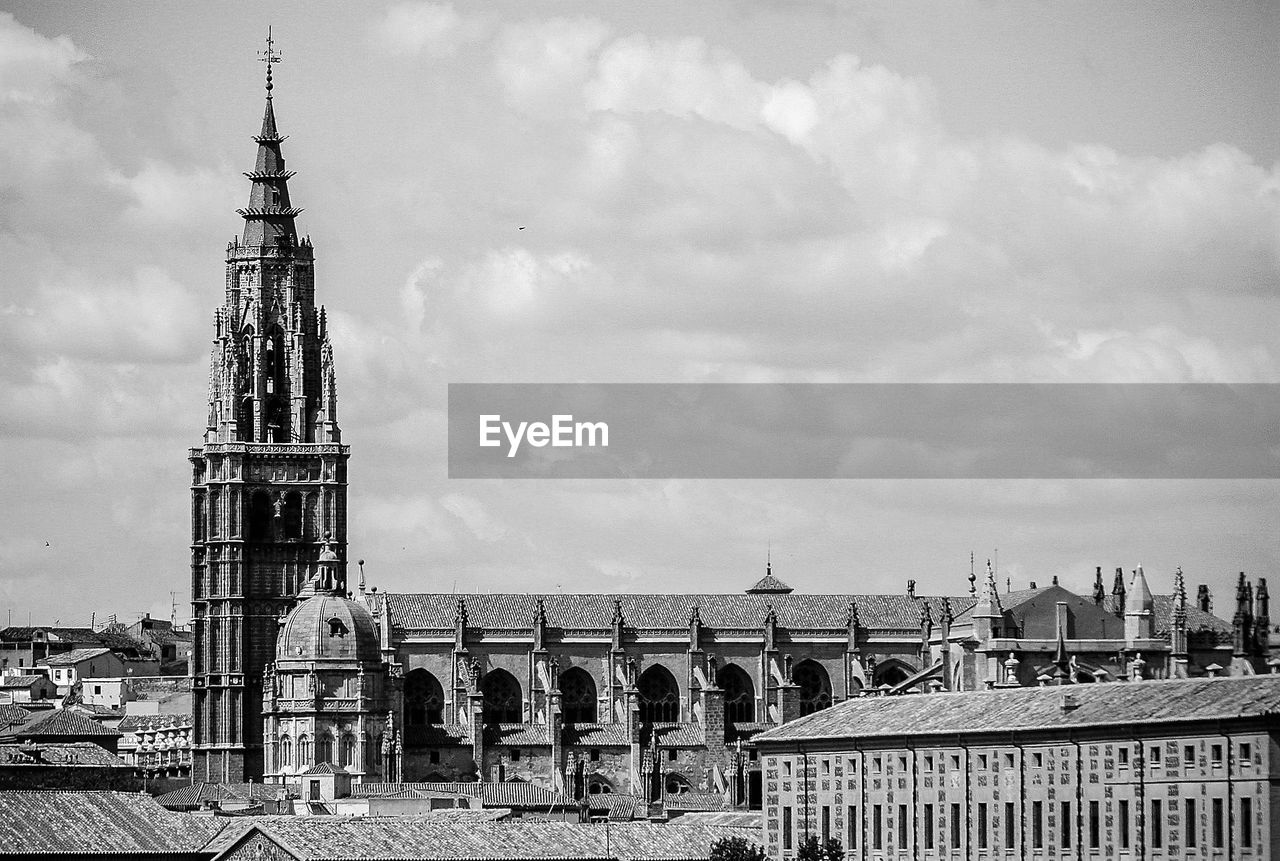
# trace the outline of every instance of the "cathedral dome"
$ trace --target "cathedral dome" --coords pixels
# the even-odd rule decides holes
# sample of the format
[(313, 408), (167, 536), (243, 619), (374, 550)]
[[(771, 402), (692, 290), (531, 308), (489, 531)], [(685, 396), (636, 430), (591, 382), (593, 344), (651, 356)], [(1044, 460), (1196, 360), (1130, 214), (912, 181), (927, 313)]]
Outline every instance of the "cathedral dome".
[(278, 661), (317, 661), (368, 664), (380, 664), (382, 659), (377, 629), (369, 610), (361, 603), (336, 594), (315, 593), (306, 598), (286, 617), (278, 635), (276, 655)]

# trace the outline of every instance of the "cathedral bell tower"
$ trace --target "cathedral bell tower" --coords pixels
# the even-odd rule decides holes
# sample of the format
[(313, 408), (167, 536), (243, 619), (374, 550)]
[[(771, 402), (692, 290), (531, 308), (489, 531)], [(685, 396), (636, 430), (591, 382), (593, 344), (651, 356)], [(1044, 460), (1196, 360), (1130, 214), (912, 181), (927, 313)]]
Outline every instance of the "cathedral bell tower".
[(342, 445), (337, 419), (334, 367), (324, 310), (315, 305), (313, 248), (308, 238), (299, 239), (287, 183), (294, 173), (286, 169), (272, 101), (272, 68), (279, 60), (269, 34), (261, 59), (267, 64), (265, 109), (254, 168), (245, 174), (252, 184), (241, 237), (227, 246), (225, 301), (216, 311), (209, 386), (208, 418), (203, 447), (192, 449), (192, 547), (194, 780), (228, 782), (260, 780), (263, 773), (262, 687), (264, 670), (274, 657), (279, 620), (294, 606), (295, 596), (315, 573), (326, 540), (338, 558), (331, 574), (335, 591), (345, 591), (347, 446)]

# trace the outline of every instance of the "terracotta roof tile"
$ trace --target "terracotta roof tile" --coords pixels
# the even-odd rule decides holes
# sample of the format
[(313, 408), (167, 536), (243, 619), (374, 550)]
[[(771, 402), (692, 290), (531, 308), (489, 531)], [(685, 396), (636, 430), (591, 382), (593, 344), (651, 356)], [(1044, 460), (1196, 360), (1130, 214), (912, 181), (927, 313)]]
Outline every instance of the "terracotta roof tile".
[[(729, 594), (526, 594), (494, 593), (458, 595), (441, 593), (417, 594), (388, 593), (385, 597), (391, 623), (398, 629), (452, 631), (458, 598), (465, 600), (469, 626), (493, 630), (529, 630), (539, 598), (543, 602), (549, 626), (560, 629), (610, 631), (615, 598), (620, 602), (627, 625), (637, 629), (686, 630), (693, 607), (697, 606), (704, 626), (713, 629), (761, 631), (769, 606), (773, 607), (781, 627), (796, 630), (845, 629), (850, 600), (856, 601), (860, 623), (866, 628), (882, 630), (916, 630), (919, 626), (919, 602), (927, 600), (940, 604), (942, 597), (892, 595)], [(968, 608), (976, 601), (970, 596), (949, 598), (955, 613)]]
[(0, 846), (21, 847), (25, 853), (58, 853), (79, 858), (127, 853), (195, 853), (220, 831), (224, 823), (207, 818), (192, 817), (167, 811), (148, 796), (132, 793), (100, 791), (10, 791), (0, 791)]
[(116, 730), (107, 728), (98, 722), (70, 709), (56, 709), (35, 714), (24, 723), (6, 728), (3, 732), (4, 736), (22, 738), (48, 736), (120, 737), (122, 734)]
[(578, 746), (594, 747), (629, 746), (630, 740), (625, 726), (621, 724), (596, 724), (580, 723), (565, 727), (564, 739), (566, 744)]
[(550, 746), (547, 726), (532, 724), (501, 724), (496, 726), (491, 725), (484, 728), (485, 742), (507, 746)]
[(267, 816), (229, 826), (209, 848), (217, 850), (227, 849), (257, 829), (264, 837), (273, 840), (304, 861), (391, 858), (429, 861), (533, 859), (617, 859), (621, 861), (691, 861), (708, 858), (712, 842), (738, 833), (757, 843), (761, 842), (759, 829), (735, 829), (694, 824), (680, 827), (644, 822), (626, 822), (603, 826), (549, 821), (519, 820), (489, 822), (441, 817), (285, 817)]
[(6, 743), (0, 744), (0, 764), (7, 767), (56, 765), (62, 767), (113, 767), (132, 771), (132, 767), (120, 757), (91, 742), (76, 742), (72, 743), (46, 743), (28, 744)]
[[(1280, 715), (1280, 676), (1248, 676), (1208, 679), (1125, 682), (907, 696), (856, 698), (807, 716), (755, 737), (757, 743), (827, 738), (836, 739), (993, 732), (1011, 732), (1072, 727), (1128, 725)], [(1073, 698), (1077, 706), (1065, 711), (1060, 705), (1064, 695)]]
[(696, 723), (654, 723), (653, 728), (659, 745), (665, 747), (703, 747), (706, 743), (705, 735), (701, 726)]
[(39, 664), (53, 667), (61, 667), (72, 666), (83, 661), (92, 659), (110, 653), (110, 649), (102, 647), (94, 648), (79, 648), (66, 652), (52, 655), (41, 660)]

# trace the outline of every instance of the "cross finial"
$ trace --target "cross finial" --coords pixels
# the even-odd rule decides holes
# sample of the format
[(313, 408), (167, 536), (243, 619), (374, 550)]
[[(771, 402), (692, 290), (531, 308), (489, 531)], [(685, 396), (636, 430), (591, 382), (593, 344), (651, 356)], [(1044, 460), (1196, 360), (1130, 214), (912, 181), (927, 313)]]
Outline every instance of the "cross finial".
[(259, 51), (259, 60), (267, 64), (266, 81), (266, 89), (268, 94), (268, 98), (271, 98), (271, 90), (273, 89), (272, 76), (272, 66), (282, 60), (279, 54), (274, 51), (274, 41), (272, 35), (271, 27), (269, 26), (266, 42), (266, 49), (263, 51)]

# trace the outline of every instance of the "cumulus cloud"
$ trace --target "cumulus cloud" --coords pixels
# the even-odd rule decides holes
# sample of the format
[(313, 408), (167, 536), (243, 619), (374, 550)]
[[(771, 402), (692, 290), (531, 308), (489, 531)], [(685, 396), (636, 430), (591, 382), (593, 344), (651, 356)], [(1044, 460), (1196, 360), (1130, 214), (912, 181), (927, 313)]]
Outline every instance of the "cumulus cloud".
[(388, 49), (395, 54), (410, 55), (424, 52), (430, 55), (441, 56), (452, 54), (466, 43), (480, 38), (486, 27), (481, 19), (457, 13), (452, 4), (428, 2), (402, 2), (392, 5), (373, 28), (373, 38), (378, 47)]

